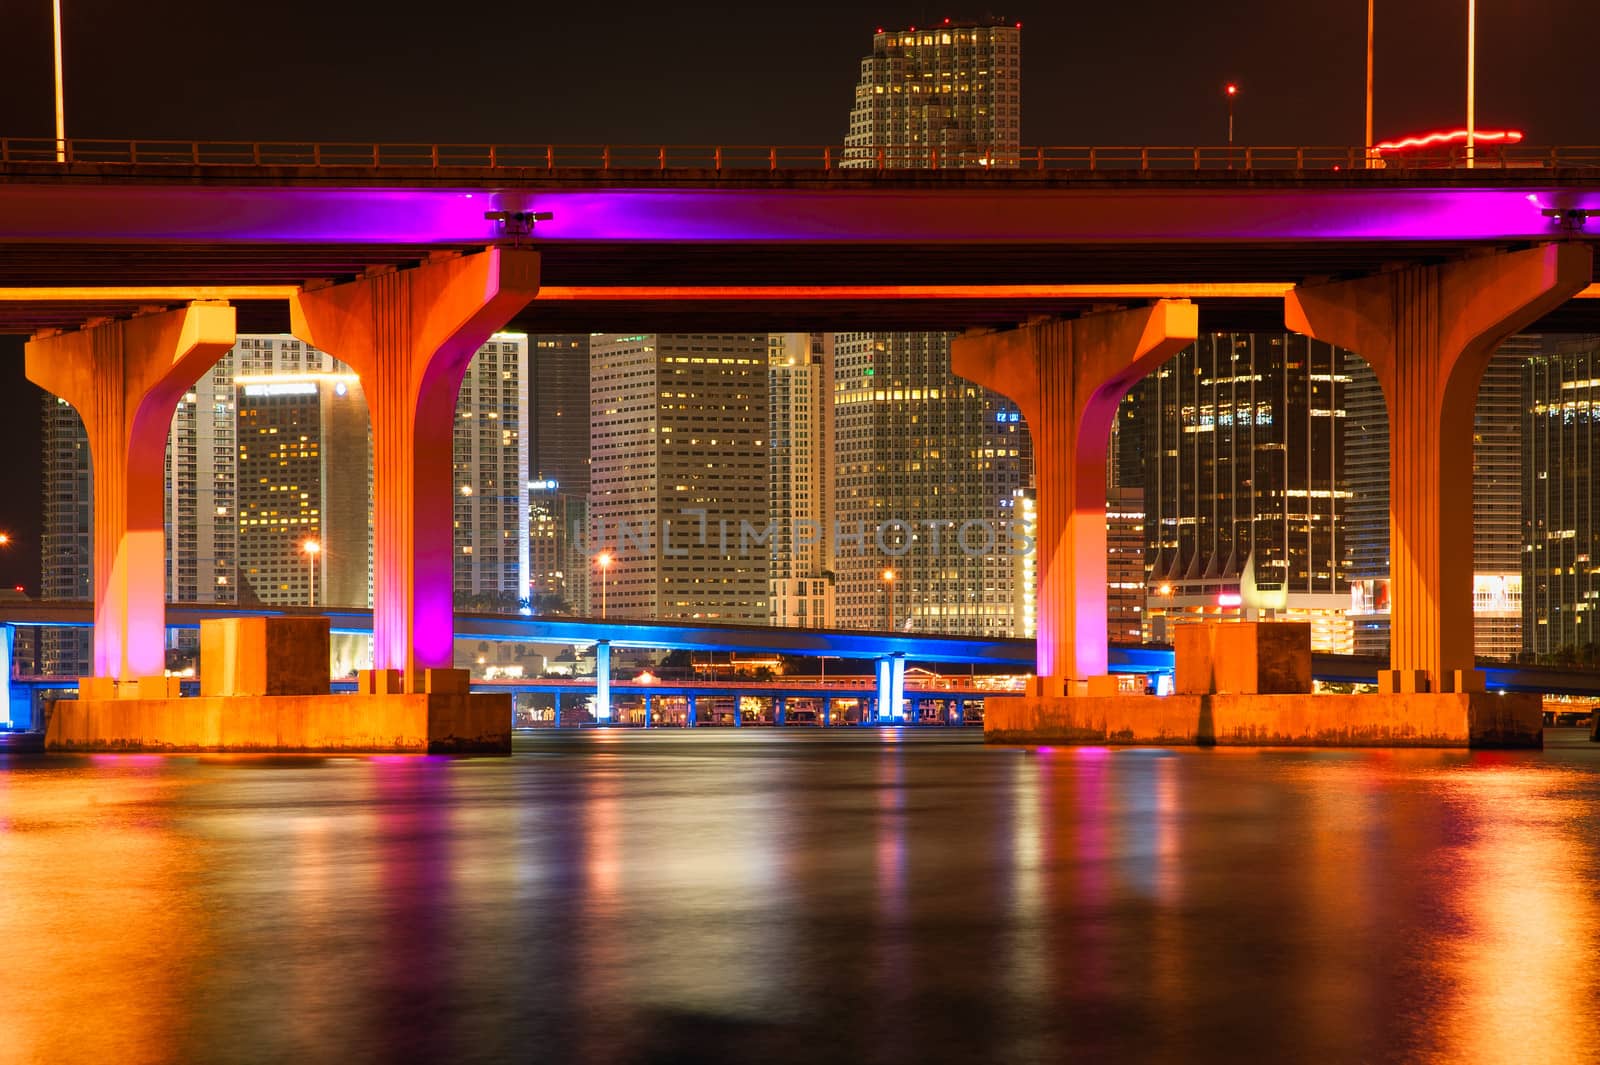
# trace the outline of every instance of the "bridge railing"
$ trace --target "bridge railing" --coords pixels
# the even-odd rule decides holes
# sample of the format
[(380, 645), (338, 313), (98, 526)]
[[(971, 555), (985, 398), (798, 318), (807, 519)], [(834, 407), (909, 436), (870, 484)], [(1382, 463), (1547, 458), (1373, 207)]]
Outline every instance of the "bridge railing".
[[(994, 169), (1100, 171), (1288, 171), (1466, 167), (1469, 155), (1464, 145), (1452, 144), (1401, 153), (1384, 153), (1358, 146), (1041, 146), (1017, 148), (945, 147), (924, 145), (852, 146), (824, 145), (730, 146), (712, 145), (603, 145), (155, 140), (0, 138), (0, 164), (69, 164), (120, 167), (245, 167), (542, 170), (564, 169), (685, 171)], [(1551, 146), (1485, 144), (1474, 147), (1472, 163), (1479, 168), (1600, 168), (1600, 146)]]

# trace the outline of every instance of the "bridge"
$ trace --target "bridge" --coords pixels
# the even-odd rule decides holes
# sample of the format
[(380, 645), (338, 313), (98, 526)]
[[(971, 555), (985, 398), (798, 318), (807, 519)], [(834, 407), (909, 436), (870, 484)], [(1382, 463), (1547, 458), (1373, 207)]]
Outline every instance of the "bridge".
[(1589, 215), (1600, 210), (1600, 148), (1481, 148), (1477, 166), (1377, 166), (1364, 148), (1023, 149), (1015, 157), (953, 161), (952, 169), (902, 170), (889, 150), (598, 149), (585, 155), (554, 146), (295, 145), (69, 141), (59, 162), (55, 142), (0, 141), (0, 330), (30, 333), (28, 375), (83, 413), (96, 466), (95, 677), (125, 683), (161, 669), (161, 455), (175, 398), (232, 344), (237, 328), (285, 329), (354, 366), (369, 398), (374, 435), (375, 665), (403, 671), (409, 691), (451, 662), (450, 588), (449, 425), (456, 389), (470, 353), (507, 323), (540, 332), (619, 326), (649, 330), (969, 329), (952, 353), (955, 371), (1019, 402), (1035, 439), (1040, 499), (1039, 694), (1064, 693), (1105, 672), (1103, 495), (1076, 473), (1103, 465), (1108, 413), (1134, 382), (1205, 329), (1290, 327), (1364, 355), (1390, 396), (1394, 655), (1379, 680), (1393, 690), (1467, 690), (1484, 684), (1470, 657), (1470, 405), (1487, 356), (1512, 331), (1600, 328)]
[[(914, 722), (921, 701), (954, 700), (959, 704), (1012, 690), (975, 686), (956, 674), (930, 686), (906, 671), (908, 665), (965, 666), (1027, 675), (1035, 664), (1035, 641), (860, 630), (819, 630), (761, 626), (544, 616), (461, 613), (456, 616), (456, 638), (463, 640), (563, 645), (596, 649), (596, 679), (531, 678), (501, 681), (473, 680), (474, 690), (507, 690), (553, 696), (559, 711), (561, 695), (591, 697), (608, 706), (612, 696), (679, 698), (733, 694), (775, 700), (792, 698), (871, 701), (873, 708), (896, 706), (889, 686), (897, 676)], [(598, 677), (609, 673), (611, 647), (779, 655), (870, 662), (875, 672), (871, 680), (801, 676), (774, 681), (611, 683), (601, 686)], [(93, 603), (56, 601), (0, 603), (0, 676), (6, 677), (9, 693), (0, 706), (8, 707), (13, 727), (25, 727), (34, 720), (35, 692), (76, 689), (78, 677), (30, 677), (16, 672), (12, 657), (18, 628), (93, 628)], [(371, 637), (374, 619), (370, 610), (239, 608), (202, 604), (168, 604), (165, 621), (168, 630), (197, 629), (204, 618), (259, 616), (324, 616), (335, 634)], [(1600, 673), (1574, 668), (1519, 666), (1484, 662), (1490, 690), (1600, 697)], [(1373, 685), (1384, 663), (1380, 658), (1319, 652), (1312, 655), (1313, 678), (1326, 684)], [(1161, 647), (1111, 646), (1109, 666), (1114, 673), (1172, 674), (1173, 651)], [(335, 678), (335, 690), (355, 689), (355, 680)], [(773, 713), (781, 719), (781, 708), (773, 702)], [(861, 724), (878, 720), (861, 714)]]

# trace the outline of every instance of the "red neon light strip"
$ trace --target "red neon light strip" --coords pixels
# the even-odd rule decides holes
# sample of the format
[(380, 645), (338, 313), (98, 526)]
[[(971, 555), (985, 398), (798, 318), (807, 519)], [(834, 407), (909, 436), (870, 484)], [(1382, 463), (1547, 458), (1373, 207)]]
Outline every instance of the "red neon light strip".
[[(1448, 132), (1439, 132), (1380, 143), (1374, 146), (1375, 150), (1384, 151), (1399, 150), (1452, 142), (1465, 142), (1468, 135), (1466, 130), (1461, 129)], [(1516, 143), (1521, 141), (1524, 135), (1522, 131), (1512, 130), (1503, 131), (1477, 131), (1472, 135), (1474, 142), (1497, 142)]]

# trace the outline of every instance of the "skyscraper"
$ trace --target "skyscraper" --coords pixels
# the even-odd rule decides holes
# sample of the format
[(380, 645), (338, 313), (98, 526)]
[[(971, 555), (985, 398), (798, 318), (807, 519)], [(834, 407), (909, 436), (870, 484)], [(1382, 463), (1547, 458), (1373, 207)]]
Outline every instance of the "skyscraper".
[[(1342, 520), (1350, 495), (1344, 472), (1346, 353), (1296, 334), (1206, 334), (1139, 385), (1145, 412), (1143, 477), (1151, 592), (1145, 611), (1151, 639), (1171, 643), (1170, 624), (1190, 618), (1239, 615), (1254, 608), (1311, 621), (1313, 644), (1320, 649), (1350, 651), (1345, 548), (1341, 540)], [(1252, 559), (1254, 580), (1263, 597), (1247, 602)]]
[[(1030, 481), (1030, 445), (1015, 404), (950, 373), (948, 333), (840, 333), (835, 344), (835, 517), (842, 535), (835, 537), (836, 620), (845, 627), (880, 627), (886, 622), (882, 571), (893, 568), (896, 628), (977, 635), (1009, 635), (1016, 626), (1015, 560), (994, 545), (1008, 545), (1016, 491)], [(875, 34), (872, 53), (862, 60), (846, 142), (845, 166), (932, 168), (1015, 166), (1020, 142), (1020, 27), (994, 19)], [(875, 535), (888, 527), (887, 553)], [(964, 526), (969, 530), (965, 545), (957, 539)]]
[(530, 573), (536, 609), (561, 608), (580, 614), (588, 614), (588, 562), (584, 545), (589, 484), (590, 408), (590, 334), (561, 334), (530, 337), (528, 379), (530, 507)]
[(1522, 514), (1524, 550), (1521, 578), (1524, 649), (1539, 658), (1591, 662), (1600, 637), (1596, 630), (1596, 611), (1600, 609), (1600, 337), (1539, 338), (1539, 354), (1521, 362), (1523, 406), (1522, 431)]
[[(91, 466), (87, 435), (78, 413), (66, 400), (45, 394), (42, 409), (42, 564), (41, 597), (46, 600), (88, 601), (93, 597)], [(43, 629), (40, 634), (41, 670), (50, 676), (79, 676), (89, 674), (91, 649), (89, 629)]]
[(528, 375), (529, 348), (526, 334), (498, 333), (485, 343), (469, 364), (458, 394), (453, 445), (455, 532), (455, 599), (458, 606), (479, 610), (514, 612), (530, 598)]
[(606, 616), (767, 623), (769, 586), (768, 341), (765, 334), (714, 335), (594, 334), (591, 344), (591, 450), (589, 515), (592, 547), (607, 546), (613, 562), (603, 578)]
[(772, 624), (816, 628), (834, 625), (834, 576), (832, 571), (833, 455), (832, 445), (833, 335), (822, 333), (772, 334), (769, 341), (769, 458), (772, 516), (779, 520), (773, 541), (769, 579)]

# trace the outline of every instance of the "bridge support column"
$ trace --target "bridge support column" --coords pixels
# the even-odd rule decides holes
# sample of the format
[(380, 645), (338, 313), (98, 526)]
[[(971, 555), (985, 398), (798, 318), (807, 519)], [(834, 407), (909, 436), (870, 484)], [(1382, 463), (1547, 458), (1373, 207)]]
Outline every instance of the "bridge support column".
[(879, 724), (891, 724), (899, 713), (904, 694), (905, 658), (903, 654), (895, 654), (876, 660), (877, 719)]
[(538, 292), (539, 256), (533, 251), (493, 248), (479, 253), (431, 261), (415, 268), (376, 272), (355, 281), (301, 292), (291, 301), (292, 329), (296, 337), (350, 364), (361, 379), (371, 413), (373, 450), (374, 669), (402, 669), (407, 692), (427, 690), (426, 669), (449, 669), (453, 663), (453, 528), (452, 439), (457, 396), (464, 371), (477, 350)]
[(951, 355), (953, 372), (1016, 401), (1032, 433), (1039, 511), (1033, 540), (1039, 584), (1037, 602), (1037, 695), (1068, 694), (1089, 678), (1107, 673), (1105, 466), (1110, 432), (1119, 403), (1133, 385), (1197, 337), (1197, 308), (1187, 300), (1161, 300), (1148, 307), (1090, 314), (1074, 320), (1048, 320), (1001, 332), (968, 334), (953, 341)]
[(596, 694), (594, 704), (594, 716), (597, 724), (610, 724), (612, 716), (611, 689), (611, 646), (609, 641), (600, 641), (595, 644), (595, 663)]
[(179, 309), (89, 326), (79, 331), (34, 338), (26, 345), (26, 373), (29, 380), (70, 403), (80, 414), (88, 436), (93, 482), (93, 589), (95, 604), (92, 664), (94, 682), (79, 686), (82, 699), (112, 695), (112, 680), (128, 682), (165, 673), (164, 611), (166, 559), (164, 538), (165, 450), (174, 411), (180, 398), (235, 342), (235, 311), (227, 303), (197, 302)]
[(832, 707), (832, 699), (828, 697), (823, 697), (822, 702), (821, 724), (824, 729), (830, 727), (830, 722)]
[(644, 719), (643, 724), (645, 728), (652, 728), (651, 718), (652, 702), (652, 697), (647, 694), (643, 696), (643, 707)]
[(5, 710), (9, 727), (16, 729), (31, 729), (33, 718), (30, 689), (15, 684), (15, 626), (7, 623), (0, 634), (0, 669), (5, 681)]
[(686, 727), (693, 728), (697, 726), (697, 709), (696, 696), (690, 693), (686, 698), (687, 703), (686, 716)]
[(1473, 415), (1481, 376), (1498, 345), (1568, 299), (1592, 281), (1592, 251), (1585, 245), (1565, 242), (1427, 267), (1410, 267), (1364, 278), (1295, 288), (1285, 300), (1288, 328), (1361, 354), (1372, 366), (1386, 395), (1390, 429), (1390, 525), (1391, 671), (1379, 679), (1385, 690), (1482, 690), (1474, 669), (1472, 593), (1473, 551)]
[(561, 728), (561, 692), (557, 691), (553, 693), (553, 708), (552, 727), (557, 728)]
[(782, 696), (775, 696), (773, 700), (774, 721), (776, 725), (781, 726), (785, 724), (786, 712), (786, 699)]

